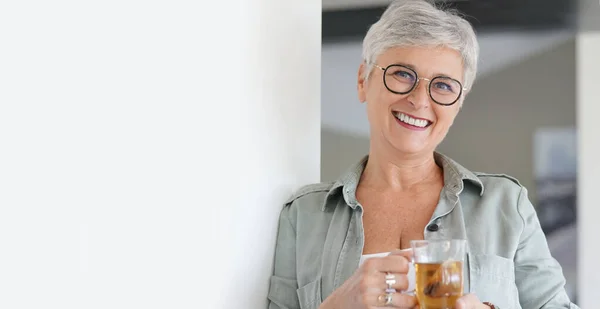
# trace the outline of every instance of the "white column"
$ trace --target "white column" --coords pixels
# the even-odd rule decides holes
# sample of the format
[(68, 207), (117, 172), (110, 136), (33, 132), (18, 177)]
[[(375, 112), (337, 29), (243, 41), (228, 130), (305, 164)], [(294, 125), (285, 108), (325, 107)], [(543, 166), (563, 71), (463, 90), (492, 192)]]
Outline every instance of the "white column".
[(278, 216), (284, 199), (301, 184), (318, 181), (320, 150), (320, 95), (321, 1), (120, 1), (81, 2), (65, 1), (13, 1), (0, 11), (0, 192), (0, 308), (264, 308), (272, 264)]
[(579, 142), (580, 161), (579, 159), (578, 195), (579, 257), (579, 278), (578, 287), (580, 298), (579, 304), (581, 308), (596, 308), (600, 302), (600, 294), (596, 291), (600, 283), (600, 273), (598, 269), (600, 258), (600, 243), (598, 239), (598, 221), (600, 217), (600, 197), (598, 187), (600, 183), (600, 123), (597, 118), (600, 113), (600, 98), (598, 86), (600, 82), (600, 31), (587, 31), (579, 34), (577, 38), (577, 94)]
[(579, 270), (578, 289), (579, 299), (578, 304), (582, 308), (596, 308), (600, 302), (600, 295), (595, 288), (600, 284), (600, 273), (597, 269), (600, 258), (600, 244), (598, 240), (598, 218), (600, 218), (600, 207), (598, 191), (598, 176), (600, 172), (599, 160), (600, 156), (600, 138), (598, 134), (600, 127), (598, 120), (600, 113), (600, 97), (598, 92), (600, 64), (600, 5), (597, 0), (578, 0), (578, 26), (576, 62), (577, 102), (578, 148), (579, 153), (578, 174), (578, 219), (579, 239), (578, 266)]

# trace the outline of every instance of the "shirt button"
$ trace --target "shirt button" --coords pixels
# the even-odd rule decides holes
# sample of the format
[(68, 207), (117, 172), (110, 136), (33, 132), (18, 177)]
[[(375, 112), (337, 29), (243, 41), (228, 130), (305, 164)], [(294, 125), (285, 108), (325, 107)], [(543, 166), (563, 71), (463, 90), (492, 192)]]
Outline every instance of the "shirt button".
[(434, 223), (435, 224), (429, 224), (431, 225), (427, 226), (427, 230), (431, 232), (434, 232), (439, 230), (439, 226), (438, 225)]

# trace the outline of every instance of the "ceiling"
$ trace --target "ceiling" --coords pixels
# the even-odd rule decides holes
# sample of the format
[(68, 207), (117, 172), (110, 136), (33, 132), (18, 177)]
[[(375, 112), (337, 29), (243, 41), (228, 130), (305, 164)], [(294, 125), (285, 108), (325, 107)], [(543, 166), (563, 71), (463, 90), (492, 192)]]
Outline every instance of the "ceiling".
[(322, 0), (322, 4), (323, 10), (333, 10), (350, 9), (357, 8), (374, 7), (383, 6), (387, 5), (393, 1), (390, 0)]
[[(438, 3), (443, 3), (444, 7), (448, 7), (456, 9), (473, 25), (476, 31), (481, 32), (513, 30), (525, 30), (574, 29), (576, 21), (576, 9), (577, 1), (557, 0), (434, 0)], [(324, 42), (356, 39), (362, 37), (373, 23), (377, 21), (391, 0), (323, 0), (322, 32)]]

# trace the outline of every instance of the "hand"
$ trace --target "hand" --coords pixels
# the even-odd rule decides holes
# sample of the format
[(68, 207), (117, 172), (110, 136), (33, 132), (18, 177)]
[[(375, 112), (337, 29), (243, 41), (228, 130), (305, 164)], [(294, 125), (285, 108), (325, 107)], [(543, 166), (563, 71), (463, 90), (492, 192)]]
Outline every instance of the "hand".
[[(409, 267), (409, 260), (401, 253), (394, 252), (384, 258), (373, 258), (366, 260), (349, 279), (339, 288), (332, 293), (323, 303), (319, 309), (373, 309), (386, 307), (382, 295), (385, 295), (387, 286), (385, 280), (386, 272), (395, 276), (396, 283), (391, 286), (397, 291), (407, 290), (408, 284), (408, 279), (407, 274)], [(393, 293), (392, 302), (388, 307), (397, 308), (411, 309), (415, 307), (417, 303), (416, 298), (410, 295), (398, 293)]]
[(458, 299), (456, 305), (456, 309), (490, 309), (490, 307), (489, 306), (482, 303), (475, 294), (467, 294)]

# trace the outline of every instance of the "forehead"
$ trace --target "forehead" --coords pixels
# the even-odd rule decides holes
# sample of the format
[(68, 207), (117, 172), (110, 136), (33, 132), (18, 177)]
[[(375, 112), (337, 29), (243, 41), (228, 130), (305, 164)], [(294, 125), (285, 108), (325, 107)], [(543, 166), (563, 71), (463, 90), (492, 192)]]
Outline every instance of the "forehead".
[(395, 47), (387, 50), (378, 57), (378, 64), (385, 67), (391, 64), (403, 64), (412, 68), (420, 75), (430, 77), (443, 75), (462, 80), (464, 70), (462, 57), (458, 51), (445, 47)]

